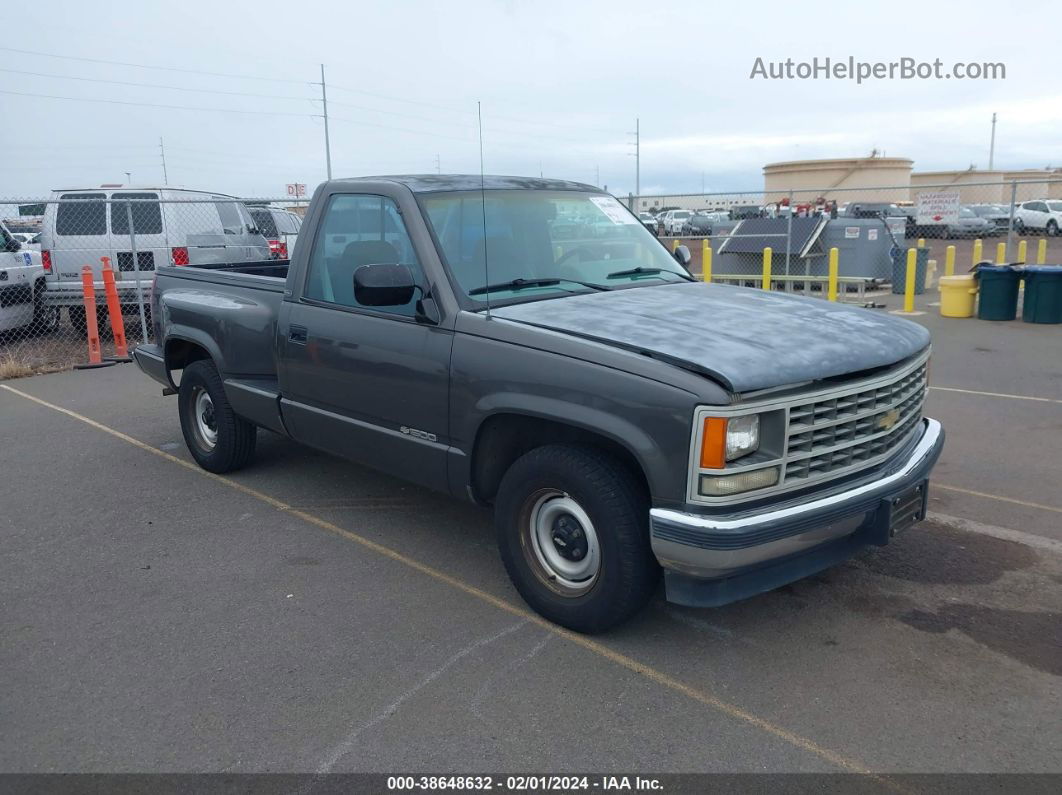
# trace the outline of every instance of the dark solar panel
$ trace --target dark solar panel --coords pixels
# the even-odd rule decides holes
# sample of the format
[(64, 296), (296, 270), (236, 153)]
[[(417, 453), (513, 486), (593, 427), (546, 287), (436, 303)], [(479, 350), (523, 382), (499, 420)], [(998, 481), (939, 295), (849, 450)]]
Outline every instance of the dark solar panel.
[[(789, 227), (789, 218), (753, 218), (744, 220), (734, 231), (734, 236), (730, 237), (720, 249), (720, 253), (761, 253), (765, 247), (771, 247), (774, 252), (786, 251), (786, 234)], [(818, 217), (794, 217), (792, 221), (789, 251), (794, 254), (802, 252), (818, 232), (825, 219)]]

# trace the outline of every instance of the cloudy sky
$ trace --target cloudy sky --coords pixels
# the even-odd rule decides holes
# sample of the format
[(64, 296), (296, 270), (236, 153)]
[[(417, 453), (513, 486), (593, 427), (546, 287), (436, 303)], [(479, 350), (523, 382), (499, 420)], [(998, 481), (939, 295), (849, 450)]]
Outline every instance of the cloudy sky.
[[(1062, 89), (1055, 60), (1057, 4), (1027, 0), (1011, 11), (1001, 3), (689, 2), (413, 1), (283, 2), (58, 2), (8, 4), (1, 23), (0, 90), (5, 123), (0, 128), (0, 196), (36, 196), (58, 187), (92, 186), (104, 182), (162, 183), (159, 137), (164, 137), (169, 183), (253, 196), (279, 195), (290, 181), (315, 185), (326, 176), (319, 65), (327, 67), (333, 176), (423, 172), (479, 172), (475, 103), (482, 102), (486, 171), (551, 176), (607, 185), (617, 195), (634, 190), (633, 129), (640, 118), (642, 193), (758, 189), (767, 161), (865, 155), (873, 149), (914, 159), (916, 171), (987, 166), (991, 113), (998, 112), (996, 167), (1024, 168), (1062, 165)], [(1005, 80), (762, 80), (749, 77), (758, 56), (766, 62), (850, 57), (859, 61), (942, 60), (946, 71), (956, 62), (1003, 62)]]

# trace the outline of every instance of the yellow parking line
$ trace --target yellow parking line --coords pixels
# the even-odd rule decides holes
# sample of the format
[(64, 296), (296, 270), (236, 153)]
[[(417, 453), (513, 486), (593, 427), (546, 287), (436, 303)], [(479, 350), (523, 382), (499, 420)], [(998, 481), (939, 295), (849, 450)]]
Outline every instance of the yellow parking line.
[(935, 481), (931, 481), (931, 489), (936, 488), (1009, 503), (1051, 512), (1062, 513), (1062, 508), (1042, 504), (1009, 497), (998, 495), (942, 484)]
[(935, 386), (930, 386), (929, 390), (951, 392), (984, 396), (1021, 400), (1062, 404), (1062, 399), (1058, 399), (1002, 393)]
[[(708, 691), (686, 684), (663, 672), (615, 650), (600, 642), (555, 625), (536, 614), (493, 595), (458, 578), (316, 516), (295, 508), (271, 496), (226, 477), (205, 471), (196, 465), (153, 447), (135, 438), (83, 415), (1, 383), (0, 388), (79, 421), (141, 449), (256, 499), (330, 533), (356, 543), (382, 556), (420, 572), (510, 614), (520, 617), (582, 648), (608, 660), (661, 686), (733, 718), (744, 722), (818, 757), (843, 770), (870, 775), (870, 770), (861, 762), (824, 747), (815, 742), (721, 699)], [(885, 786), (901, 791), (907, 791), (894, 782), (874, 776)]]

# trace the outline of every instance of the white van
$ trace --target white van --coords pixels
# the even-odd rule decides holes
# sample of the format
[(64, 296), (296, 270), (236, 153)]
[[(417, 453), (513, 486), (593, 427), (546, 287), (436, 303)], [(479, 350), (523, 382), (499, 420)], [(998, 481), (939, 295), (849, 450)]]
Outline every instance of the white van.
[(120, 301), (131, 312), (137, 307), (138, 283), (146, 305), (155, 267), (163, 265), (191, 265), (200, 267), (271, 259), (269, 248), (241, 201), (227, 195), (170, 187), (122, 187), (106, 186), (96, 189), (54, 190), (44, 213), (41, 237), (41, 254), (47, 281), (47, 299), (51, 306), (71, 306), (71, 320), (76, 325), (83, 324), (82, 266), (89, 265), (94, 271), (98, 304), (105, 303), (101, 272), (101, 257), (110, 257)]
[(32, 326), (34, 331), (48, 331), (55, 327), (58, 310), (45, 307), (43, 299), (45, 286), (45, 281), (40, 252), (28, 248), (0, 222), (0, 333)]

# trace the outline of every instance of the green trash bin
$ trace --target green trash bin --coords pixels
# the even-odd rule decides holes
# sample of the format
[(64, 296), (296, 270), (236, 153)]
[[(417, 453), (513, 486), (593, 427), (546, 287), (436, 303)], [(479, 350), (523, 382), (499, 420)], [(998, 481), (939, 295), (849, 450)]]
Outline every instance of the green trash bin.
[(979, 296), (977, 317), (984, 320), (1003, 321), (1014, 320), (1016, 316), (1020, 282), (1022, 277), (1021, 271), (1009, 265), (994, 265), (987, 263), (979, 263), (975, 270), (979, 288)]
[(1024, 322), (1055, 324), (1062, 323), (1062, 265), (1031, 265), (1024, 268), (1023, 277), (1025, 282), (1022, 318)]
[[(892, 266), (892, 294), (906, 294), (906, 268), (907, 250), (899, 247), (895, 247), (891, 250)], [(926, 276), (930, 250), (928, 247), (922, 247), (917, 249), (916, 261), (915, 294), (920, 295), (925, 294)]]

